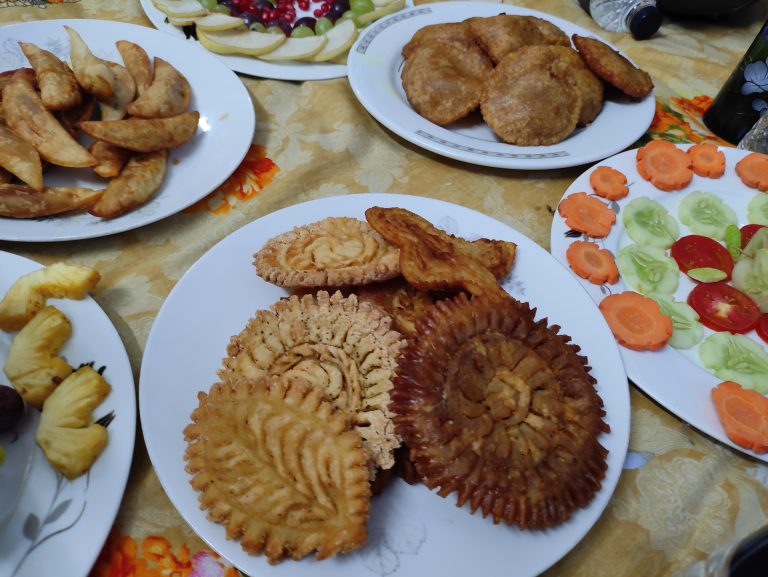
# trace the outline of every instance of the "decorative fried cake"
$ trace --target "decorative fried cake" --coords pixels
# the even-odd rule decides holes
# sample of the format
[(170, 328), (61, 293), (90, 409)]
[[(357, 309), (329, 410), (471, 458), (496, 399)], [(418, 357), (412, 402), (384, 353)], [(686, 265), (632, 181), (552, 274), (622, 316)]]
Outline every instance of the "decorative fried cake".
[(649, 74), (633, 65), (629, 60), (606, 44), (596, 39), (580, 36), (575, 33), (572, 37), (574, 45), (587, 65), (594, 74), (633, 98), (639, 99), (643, 98), (653, 90), (653, 83)]
[(558, 327), (548, 327), (546, 320), (534, 321), (534, 310), (510, 298), (496, 301), (463, 295), (439, 302), (417, 322), (418, 339), (411, 339), (398, 364), (391, 406), (397, 431), (409, 449), (410, 456), (422, 481), (444, 497), (456, 491), (458, 506), (469, 503), (472, 511), (526, 529), (541, 529), (559, 524), (570, 517), (575, 509), (587, 505), (599, 489), (606, 470), (606, 451), (597, 440), (600, 434), (608, 431), (601, 402), (584, 358), (568, 336), (558, 334)]
[(267, 281), (283, 287), (308, 286), (317, 287), (364, 284), (393, 278), (399, 274), (397, 249), (386, 242), (362, 220), (346, 217), (331, 217), (308, 225), (298, 227), (271, 239), (254, 256), (254, 264), (257, 274)]
[(371, 304), (359, 302), (355, 294), (344, 298), (339, 291), (332, 296), (321, 290), (317, 295), (292, 296), (277, 302), (268, 310), (259, 310), (243, 330), (231, 339), (219, 375), (224, 383), (256, 380), (266, 375), (285, 375), (302, 378), (323, 392), (323, 398), (345, 413), (363, 439), (363, 448), (371, 463), (371, 477), (375, 475), (375, 468), (389, 469), (394, 465), (393, 451), (401, 444), (395, 432), (389, 407), (392, 379), (399, 354), (405, 343), (400, 334), (391, 329), (391, 319)]

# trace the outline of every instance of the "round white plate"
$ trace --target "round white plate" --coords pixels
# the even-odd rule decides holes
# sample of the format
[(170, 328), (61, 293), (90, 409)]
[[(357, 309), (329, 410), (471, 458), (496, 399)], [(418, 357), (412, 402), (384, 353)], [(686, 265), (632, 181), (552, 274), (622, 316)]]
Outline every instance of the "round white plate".
[[(285, 62), (271, 62), (253, 57), (233, 55), (218, 55), (213, 55), (234, 71), (253, 76), (273, 79), (302, 81), (307, 80), (320, 80), (337, 78), (347, 76), (347, 66), (342, 64), (321, 63)], [(151, 0), (139, 0), (146, 15), (157, 29), (179, 38), (188, 40), (192, 44), (198, 44), (197, 40), (191, 37), (186, 38), (182, 29), (169, 23), (166, 15), (152, 4)]]
[(471, 2), (446, 2), (423, 5), (382, 19), (360, 36), (350, 50), (348, 61), (348, 77), (354, 93), (370, 114), (385, 126), (403, 138), (421, 147), (446, 157), (478, 165), (517, 169), (550, 169), (574, 166), (599, 160), (623, 150), (643, 135), (653, 119), (655, 104), (653, 92), (640, 102), (606, 100), (599, 116), (586, 128), (578, 129), (562, 142), (547, 146), (516, 146), (502, 142), (485, 123), (477, 112), (447, 127), (441, 127), (420, 116), (408, 103), (400, 78), (403, 61), (401, 50), (418, 29), (431, 24), (462, 21), (470, 17), (486, 17), (503, 13), (534, 16), (548, 20), (567, 33), (595, 37), (593, 33), (552, 15), (506, 4)]
[[(768, 455), (760, 455), (737, 446), (728, 439), (720, 423), (710, 397), (710, 390), (721, 381), (700, 364), (697, 345), (690, 349), (680, 350), (667, 346), (658, 351), (634, 351), (620, 346), (621, 354), (629, 377), (634, 383), (668, 410), (706, 434), (741, 451), (768, 462)], [(646, 196), (661, 203), (676, 220), (679, 202), (689, 193), (698, 190), (718, 194), (734, 209), (740, 220), (740, 225), (746, 224), (746, 207), (750, 199), (761, 192), (744, 185), (734, 171), (735, 164), (749, 152), (731, 148), (721, 148), (726, 156), (726, 172), (720, 179), (714, 179), (696, 176), (686, 188), (671, 192), (662, 191), (640, 177), (636, 169), (636, 150), (629, 150), (604, 161), (586, 171), (569, 186), (562, 198), (579, 191), (592, 193), (588, 178), (596, 166), (610, 166), (627, 175), (630, 190), (629, 195), (616, 203), (617, 220), (609, 236), (604, 239), (591, 239), (616, 255), (619, 249), (634, 242), (625, 231), (621, 221), (621, 211), (628, 202), (641, 196)], [(568, 268), (565, 252), (570, 243), (583, 237), (566, 237), (568, 230), (563, 218), (555, 213), (551, 230), (551, 253)], [(616, 285), (595, 285), (572, 273), (592, 297), (595, 303), (599, 303), (607, 294), (629, 290), (621, 278)], [(681, 272), (679, 286), (674, 296), (676, 300), (685, 302), (695, 283)], [(765, 347), (765, 343), (752, 331), (747, 335)], [(680, 223), (680, 236), (691, 234), (688, 228)], [(704, 338), (714, 332), (704, 327)], [(684, 150), (690, 145), (679, 145)]]
[[(583, 537), (601, 515), (617, 483), (627, 449), (630, 413), (628, 385), (618, 350), (605, 322), (577, 282), (543, 249), (518, 232), (489, 217), (457, 205), (426, 198), (389, 194), (361, 194), (311, 201), (274, 212), (245, 226), (221, 241), (198, 260), (178, 282), (161, 309), (149, 337), (142, 364), (139, 402), (142, 425), (149, 454), (163, 487), (178, 510), (201, 537), (243, 572), (251, 575), (350, 576), (421, 575), (464, 576), (476, 573), (481, 559), (484, 574), (514, 573), (518, 577), (535, 576), (562, 557)], [(320, 562), (310, 559), (270, 566), (263, 557), (248, 556), (236, 541), (226, 540), (224, 527), (207, 520), (184, 469), (183, 454), (186, 446), (182, 432), (197, 404), (196, 393), (213, 385), (230, 337), (240, 332), (249, 318), (287, 294), (285, 290), (261, 280), (251, 264), (252, 256), (268, 239), (295, 226), (332, 216), (350, 216), (364, 219), (364, 210), (372, 205), (405, 207), (452, 233), (469, 238), (486, 237), (515, 241), (519, 247), (512, 274), (505, 287), (510, 293), (537, 306), (539, 314), (562, 326), (589, 358), (612, 432), (602, 435), (599, 441), (609, 450), (607, 475), (599, 492), (587, 508), (577, 511), (570, 521), (548, 531), (528, 532), (492, 523), (455, 506), (455, 496), (443, 499), (425, 488), (395, 481), (373, 500), (367, 544), (358, 551)]]
[[(94, 412), (95, 420), (114, 413), (114, 418), (108, 426), (109, 441), (106, 448), (87, 473), (72, 481), (55, 472), (34, 442), (38, 412), (28, 407), (21, 427), (17, 427), (18, 441), (11, 432), (0, 435), (0, 443), (13, 460), (15, 451), (24, 451), (27, 444), (33, 447), (32, 462), (24, 482), (19, 485), (20, 498), (13, 514), (0, 528), (0, 575), (7, 577), (38, 577), (44, 575), (59, 575), (71, 577), (87, 577), (111, 528), (121, 502), (132, 461), (136, 427), (135, 387), (131, 367), (121, 339), (108, 317), (90, 296), (82, 300), (49, 299), (48, 303), (62, 311), (72, 322), (72, 334), (61, 349), (62, 356), (74, 367), (91, 362), (95, 368), (106, 367), (103, 374), (112, 387), (111, 393)], [(16, 278), (42, 267), (37, 262), (0, 250), (0, 295), (4, 295)], [(3, 500), (13, 498), (6, 475), (16, 476), (13, 471), (5, 471), (5, 463), (0, 468), (0, 492)], [(14, 334), (0, 331), (0, 365), (4, 365)], [(10, 384), (4, 375), (0, 374), (0, 384)]]
[[(103, 219), (83, 213), (28, 220), (0, 218), (0, 240), (19, 241), (57, 241), (99, 237), (140, 227), (177, 213), (210, 193), (236, 169), (251, 145), (255, 127), (255, 112), (249, 93), (240, 80), (208, 52), (187, 42), (172, 38), (151, 28), (118, 22), (93, 20), (46, 20), (3, 26), (0, 30), (0, 72), (29, 65), (18, 45), (18, 41), (31, 42), (69, 61), (69, 40), (63, 25), (67, 24), (77, 31), (97, 56), (120, 63), (121, 59), (115, 45), (116, 40), (126, 39), (141, 45), (151, 57), (158, 56), (168, 61), (185, 75), (192, 87), (192, 97), (189, 109), (201, 112), (197, 134), (181, 147), (170, 150), (167, 171), (162, 187), (145, 205), (125, 215), (112, 219)], [(89, 169), (52, 167), (43, 175), (46, 185), (86, 186), (96, 188), (105, 188), (107, 180), (99, 177)]]

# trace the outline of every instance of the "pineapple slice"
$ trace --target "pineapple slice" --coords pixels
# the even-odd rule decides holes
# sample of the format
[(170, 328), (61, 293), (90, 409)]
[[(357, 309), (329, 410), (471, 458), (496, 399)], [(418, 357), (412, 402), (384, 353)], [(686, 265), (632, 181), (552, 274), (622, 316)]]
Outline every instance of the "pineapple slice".
[(100, 279), (99, 273), (93, 269), (84, 266), (72, 265), (64, 263), (56, 263), (49, 266), (32, 272), (19, 278), (10, 288), (0, 303), (0, 329), (8, 331), (21, 329), (45, 304), (46, 298), (61, 298), (82, 299), (95, 288)]
[(44, 404), (36, 437), (36, 441), (53, 467), (69, 479), (74, 479), (87, 471), (106, 446), (108, 438), (106, 428), (93, 422), (91, 412), (111, 392), (111, 388), (101, 375), (88, 366), (83, 366), (64, 380), (47, 399)]
[(46, 306), (39, 311), (13, 339), (4, 369), (6, 375), (20, 395), (30, 406), (41, 409), (45, 400), (62, 381), (72, 373), (73, 369), (64, 359), (58, 356), (61, 347), (71, 334), (71, 324), (67, 317), (53, 306)]

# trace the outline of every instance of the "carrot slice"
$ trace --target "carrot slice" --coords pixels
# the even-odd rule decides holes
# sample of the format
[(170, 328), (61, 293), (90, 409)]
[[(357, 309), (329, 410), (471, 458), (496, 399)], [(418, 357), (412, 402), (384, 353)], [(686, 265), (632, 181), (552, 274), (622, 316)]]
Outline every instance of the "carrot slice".
[(750, 153), (739, 161), (735, 167), (735, 171), (744, 184), (752, 188), (756, 188), (764, 192), (768, 190), (768, 155), (760, 153)]
[(768, 451), (768, 398), (752, 390), (743, 388), (737, 383), (730, 381), (725, 381), (713, 388), (711, 392), (712, 399), (721, 423), (729, 439), (738, 445), (759, 453), (764, 453)]
[(662, 140), (653, 140), (637, 151), (637, 170), (641, 177), (649, 181), (661, 190), (668, 191), (680, 189), (688, 185), (693, 177), (693, 173), (689, 156), (670, 142)]
[(627, 177), (622, 172), (607, 166), (599, 166), (590, 174), (589, 181), (594, 191), (597, 195), (610, 200), (618, 200), (627, 196), (629, 189), (626, 185), (627, 181)]
[(558, 212), (565, 220), (565, 224), (571, 228), (592, 237), (601, 238), (607, 236), (616, 220), (616, 214), (605, 204), (596, 198), (589, 196), (584, 192), (577, 192), (563, 199), (558, 206)]
[(585, 241), (574, 241), (566, 251), (566, 258), (573, 271), (579, 276), (586, 279), (590, 282), (598, 285), (606, 283), (612, 284), (616, 283), (619, 277), (619, 272), (612, 254), (608, 250), (600, 248), (596, 243)]
[(719, 150), (717, 146), (711, 143), (698, 143), (688, 149), (687, 153), (691, 161), (691, 168), (696, 175), (704, 177), (717, 178), (721, 177), (725, 171), (725, 156), (723, 152)]
[(619, 344), (633, 350), (656, 350), (665, 346), (671, 337), (673, 328), (671, 319), (662, 313), (658, 304), (651, 299), (633, 291), (625, 291), (607, 297), (600, 302), (599, 307)]

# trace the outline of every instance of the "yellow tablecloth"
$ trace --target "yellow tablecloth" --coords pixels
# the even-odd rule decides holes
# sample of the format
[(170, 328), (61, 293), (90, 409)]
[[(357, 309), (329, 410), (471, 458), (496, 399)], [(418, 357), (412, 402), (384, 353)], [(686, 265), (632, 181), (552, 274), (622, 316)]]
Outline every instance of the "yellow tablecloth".
[[(356, 100), (345, 78), (324, 81), (292, 82), (241, 77), (256, 103), (257, 123), (254, 144), (243, 166), (216, 192), (193, 207), (160, 222), (115, 236), (71, 242), (33, 244), (0, 242), (0, 249), (47, 263), (63, 260), (95, 267), (103, 277), (94, 297), (114, 322), (128, 350), (137, 384), (142, 353), (156, 313), (178, 279), (207, 249), (244, 224), (277, 209), (314, 198), (367, 191), (415, 194), (447, 200), (490, 214), (548, 248), (552, 212), (566, 188), (586, 167), (544, 171), (516, 171), (487, 168), (454, 162), (417, 148), (381, 127)], [(708, 439), (632, 388), (631, 459), (602, 518), (574, 549), (544, 575), (552, 577), (667, 577), (766, 523), (768, 467)], [(699, 117), (734, 67), (768, 15), (768, 2), (758, 2), (724, 25), (710, 21), (668, 19), (653, 39), (637, 42), (627, 35), (601, 32), (574, 0), (518, 0), (514, 4), (554, 14), (607, 37), (651, 74), (656, 85), (657, 114), (650, 131), (674, 140), (695, 141), (710, 138)], [(114, 528), (93, 571), (93, 576), (185, 576), (211, 554), (172, 506), (153, 471), (139, 430), (130, 478)], [(137, 0), (83, 0), (72, 3), (53, 3), (45, 7), (0, 7), (0, 23), (61, 18), (99, 18), (151, 26)], [(238, 574), (229, 567), (224, 574)]]

